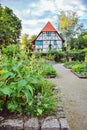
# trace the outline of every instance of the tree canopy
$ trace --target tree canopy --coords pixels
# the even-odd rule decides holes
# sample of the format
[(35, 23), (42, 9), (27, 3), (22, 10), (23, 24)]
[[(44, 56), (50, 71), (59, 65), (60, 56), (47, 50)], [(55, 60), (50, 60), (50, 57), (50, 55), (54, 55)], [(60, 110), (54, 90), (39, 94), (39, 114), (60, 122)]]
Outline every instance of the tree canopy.
[(76, 13), (76, 12), (73, 11), (69, 12), (60, 11), (60, 15), (59, 13), (58, 19), (59, 29), (60, 29), (62, 33), (65, 38), (65, 40), (66, 38), (68, 42), (70, 38), (73, 37), (74, 33), (75, 35), (76, 26), (78, 22), (78, 17)]
[(21, 24), (21, 20), (13, 13), (13, 9), (12, 11), (11, 9), (7, 7), (2, 7), (0, 4), (0, 48), (3, 46), (7, 46), (7, 45), (15, 43), (16, 44), (19, 40), (19, 39), (21, 32), (22, 27)]
[(36, 37), (38, 35), (31, 35), (29, 38), (29, 35), (25, 33), (25, 34), (22, 35), (21, 40), (21, 47), (26, 49), (26, 51), (28, 51), (32, 50), (32, 42)]
[(60, 13), (58, 17), (58, 22), (59, 28), (61, 31), (64, 38), (66, 42), (66, 46), (67, 48), (65, 49), (74, 49), (74, 48), (78, 49), (82, 49), (86, 47), (87, 47), (87, 41), (86, 43), (87, 39), (87, 31), (84, 27), (82, 23), (79, 23), (79, 18), (76, 12), (72, 11), (67, 12), (61, 11), (60, 12)]

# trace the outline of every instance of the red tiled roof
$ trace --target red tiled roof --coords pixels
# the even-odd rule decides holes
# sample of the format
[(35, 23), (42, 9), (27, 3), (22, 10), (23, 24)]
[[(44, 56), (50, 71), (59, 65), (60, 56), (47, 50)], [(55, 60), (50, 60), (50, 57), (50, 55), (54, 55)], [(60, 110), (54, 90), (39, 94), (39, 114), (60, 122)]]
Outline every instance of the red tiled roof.
[(56, 30), (50, 22), (48, 22), (41, 31), (42, 32), (55, 32)]

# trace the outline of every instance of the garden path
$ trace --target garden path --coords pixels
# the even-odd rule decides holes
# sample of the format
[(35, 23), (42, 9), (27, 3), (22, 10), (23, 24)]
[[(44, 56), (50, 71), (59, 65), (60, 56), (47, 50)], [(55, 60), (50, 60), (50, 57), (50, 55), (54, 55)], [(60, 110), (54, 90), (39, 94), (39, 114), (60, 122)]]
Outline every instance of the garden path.
[(62, 65), (64, 64), (53, 64), (53, 66), (56, 70), (58, 74), (58, 75), (59, 76), (54, 79), (52, 79), (53, 83), (54, 81), (58, 87), (60, 87), (61, 90), (63, 94), (62, 97), (63, 97), (64, 107), (67, 119), (69, 123), (70, 129), (71, 130), (87, 130), (87, 79), (80, 79), (75, 75), (68, 69), (67, 69)]

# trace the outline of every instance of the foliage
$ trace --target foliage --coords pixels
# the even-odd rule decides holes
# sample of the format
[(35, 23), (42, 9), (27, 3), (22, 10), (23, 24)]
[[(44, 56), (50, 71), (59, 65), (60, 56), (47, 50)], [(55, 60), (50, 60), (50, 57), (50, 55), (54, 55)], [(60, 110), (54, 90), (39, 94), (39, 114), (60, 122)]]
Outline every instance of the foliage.
[(46, 67), (42, 69), (44, 70), (43, 71), (44, 75), (52, 75), (56, 76), (57, 74), (55, 70), (52, 66), (52, 64), (51, 66), (49, 63), (44, 65)]
[(32, 53), (30, 52), (34, 49), (32, 45), (32, 41), (36, 38), (36, 35), (33, 35), (29, 37), (29, 35), (27, 34), (23, 34), (21, 38), (21, 48), (23, 49), (27, 49), (25, 50), (29, 53)]
[(73, 60), (77, 60), (78, 59), (80, 61), (84, 61), (85, 57), (85, 55), (87, 52), (87, 48), (83, 49), (76, 50), (78, 49), (70, 50), (68, 51), (67, 54), (68, 57), (72, 57)]
[(87, 69), (85, 64), (83, 63), (84, 64), (79, 64), (72, 66), (72, 70), (77, 73), (83, 76), (87, 76)]
[(10, 44), (17, 43), (19, 40), (19, 38), (21, 31), (22, 26), (21, 28), (21, 22), (17, 16), (15, 15), (11, 9), (7, 7), (2, 7), (0, 4), (0, 49), (2, 46), (6, 46)]
[(68, 12), (60, 11), (59, 20), (58, 18), (59, 22), (59, 28), (62, 30), (67, 30), (75, 26), (78, 21), (78, 18), (76, 12)]
[(76, 49), (82, 49), (87, 48), (87, 31), (83, 33), (78, 36), (78, 48)]
[(81, 73), (81, 72), (84, 68), (85, 67), (81, 64), (77, 64), (77, 65), (72, 66), (72, 69), (73, 71)]
[(70, 61), (72, 62), (67, 61), (65, 62), (65, 66), (68, 68), (72, 68), (72, 66), (82, 63), (81, 62), (77, 60), (75, 61)]
[(85, 55), (85, 60), (84, 60), (86, 67), (87, 70), (87, 52)]
[(70, 49), (70, 50), (75, 49), (82, 49), (87, 48), (87, 31), (82, 32), (84, 33), (79, 34), (77, 38), (71, 38), (69, 43)]
[[(41, 76), (42, 74), (45, 78), (46, 76), (47, 75), (52, 75), (56, 76), (57, 75), (56, 71), (50, 63), (51, 62), (47, 61), (44, 59), (40, 57), (38, 58), (41, 60), (38, 61), (37, 66), (40, 68), (38, 68), (41, 72)], [(39, 63), (39, 67), (38, 65)], [(40, 56), (40, 55), (39, 54), (39, 56)]]
[(65, 52), (61, 51), (56, 51), (54, 56), (54, 60), (57, 62), (63, 62), (65, 58)]
[(78, 18), (77, 13), (73, 11), (69, 12), (60, 11), (60, 14), (58, 16), (58, 20), (59, 28), (62, 32), (62, 33), (65, 38), (66, 41), (67, 39), (67, 43), (70, 39), (70, 38), (74, 36), (75, 34), (75, 29), (78, 22)]
[(84, 27), (82, 23), (80, 25), (79, 22), (79, 18), (76, 12), (74, 11), (68, 11), (70, 12), (66, 11), (60, 11), (60, 14), (58, 16), (58, 22), (59, 28), (65, 40), (65, 44), (63, 45), (65, 45), (65, 49), (67, 50), (72, 49), (70, 50), (75, 49), (85, 49), (83, 48), (87, 47), (87, 39), (86, 34), (87, 36), (87, 31)]
[(44, 78), (43, 69), (46, 66), (41, 66), (42, 61), (38, 59), (36, 59), (35, 55), (30, 56), (29, 59), (24, 50), (23, 51), (19, 49), (18, 45), (11, 45), (2, 50), (2, 58), (0, 68), (0, 111), (12, 112), (18, 114), (26, 114), (32, 116), (37, 116), (45, 114), (47, 115), (52, 113), (56, 108), (56, 100), (54, 96), (53, 89), (53, 87), (54, 85), (46, 79)]
[(22, 45), (25, 49), (26, 44), (30, 43), (29, 42), (29, 35), (25, 33), (25, 34), (22, 35), (21, 40), (21, 47)]

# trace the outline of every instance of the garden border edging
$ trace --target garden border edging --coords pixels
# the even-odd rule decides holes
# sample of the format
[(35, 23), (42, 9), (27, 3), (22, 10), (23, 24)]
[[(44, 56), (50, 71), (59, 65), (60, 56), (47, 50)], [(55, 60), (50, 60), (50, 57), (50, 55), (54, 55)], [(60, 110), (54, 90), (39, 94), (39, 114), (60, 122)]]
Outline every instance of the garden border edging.
[[(63, 105), (61, 104), (62, 105), (58, 106), (57, 113), (56, 111), (55, 115), (52, 116), (48, 116), (45, 118), (40, 119), (36, 117), (37, 118), (27, 118), (27, 120), (21, 119), (12, 119), (4, 120), (4, 117), (0, 116), (0, 130), (70, 130), (69, 125), (67, 121), (65, 113), (63, 109)], [(60, 101), (61, 103), (61, 97), (59, 93), (60, 92), (60, 88), (56, 86), (54, 90), (54, 93), (57, 99), (57, 101)]]

